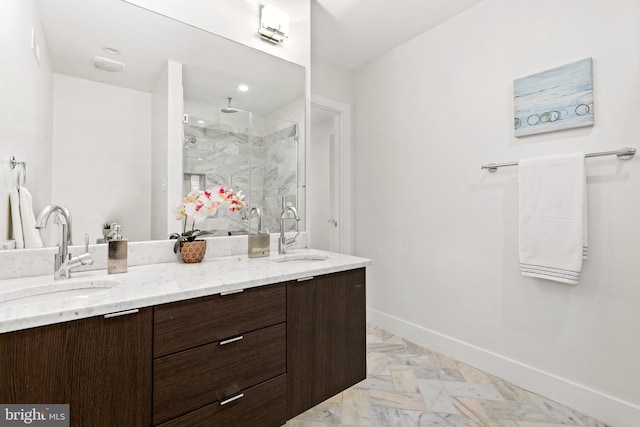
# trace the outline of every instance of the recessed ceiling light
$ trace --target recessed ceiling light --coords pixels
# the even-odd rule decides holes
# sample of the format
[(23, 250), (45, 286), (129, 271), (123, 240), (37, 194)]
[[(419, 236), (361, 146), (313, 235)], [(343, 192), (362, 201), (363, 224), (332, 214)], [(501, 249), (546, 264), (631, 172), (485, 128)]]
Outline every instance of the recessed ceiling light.
[(120, 50), (112, 47), (104, 46), (103, 49), (106, 52), (113, 55), (118, 55), (122, 52)]
[(239, 84), (238, 90), (242, 92), (245, 92), (249, 90), (249, 87), (247, 85), (243, 84), (241, 84), (240, 86)]
[(200, 124), (204, 124), (206, 122), (203, 120), (198, 120), (197, 122)]
[(116, 61), (106, 58), (95, 56), (94, 59), (94, 66), (99, 69), (104, 71), (111, 72), (124, 72), (126, 67), (124, 63)]

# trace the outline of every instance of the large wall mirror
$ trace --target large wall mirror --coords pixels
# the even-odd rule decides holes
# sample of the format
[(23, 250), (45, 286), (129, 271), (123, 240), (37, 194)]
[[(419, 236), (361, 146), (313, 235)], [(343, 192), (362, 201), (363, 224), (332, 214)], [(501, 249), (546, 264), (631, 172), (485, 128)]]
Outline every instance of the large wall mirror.
[[(303, 173), (298, 148), (305, 134), (305, 68), (120, 0), (29, 0), (36, 6), (41, 25), (41, 34), (34, 34), (42, 47), (41, 61), (49, 61), (52, 72), (52, 111), (51, 202), (67, 206), (73, 215), (74, 244), (80, 243), (86, 232), (95, 243), (105, 222), (116, 222), (122, 225), (124, 235), (131, 241), (167, 239), (168, 231), (154, 232), (152, 223), (166, 221), (168, 229), (179, 230), (179, 224), (154, 197), (176, 184), (183, 194), (192, 189), (225, 186), (245, 193), (250, 206), (261, 207), (264, 223), (271, 232), (276, 232), (282, 200), (304, 207)], [(220, 214), (198, 228), (216, 229), (218, 235), (246, 233), (248, 222), (246, 216)], [(179, 107), (175, 105), (176, 93), (166, 82), (172, 80), (170, 63), (179, 65), (182, 82)], [(158, 132), (167, 127), (167, 117), (174, 121), (176, 108), (180, 109), (180, 136), (158, 137)], [(179, 157), (182, 173), (172, 172), (166, 165)], [(168, 175), (158, 179), (153, 170), (169, 170)], [(176, 204), (181, 200), (166, 200), (166, 204)], [(38, 170), (29, 170), (29, 174), (38, 174)]]

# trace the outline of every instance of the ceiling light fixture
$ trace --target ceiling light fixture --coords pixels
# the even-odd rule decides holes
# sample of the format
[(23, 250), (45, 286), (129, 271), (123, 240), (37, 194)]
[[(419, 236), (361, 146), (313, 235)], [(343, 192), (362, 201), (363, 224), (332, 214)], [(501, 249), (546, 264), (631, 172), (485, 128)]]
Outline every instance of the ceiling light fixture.
[(270, 5), (266, 5), (261, 8), (260, 26), (258, 31), (262, 39), (274, 44), (279, 44), (285, 39), (289, 37), (290, 23), (289, 14), (278, 9)]
[(240, 84), (238, 87), (238, 90), (242, 92), (246, 92), (250, 89), (249, 88), (248, 86), (244, 84)]
[(125, 64), (120, 62), (101, 57), (95, 56), (93, 61), (95, 68), (108, 72), (125, 72)]

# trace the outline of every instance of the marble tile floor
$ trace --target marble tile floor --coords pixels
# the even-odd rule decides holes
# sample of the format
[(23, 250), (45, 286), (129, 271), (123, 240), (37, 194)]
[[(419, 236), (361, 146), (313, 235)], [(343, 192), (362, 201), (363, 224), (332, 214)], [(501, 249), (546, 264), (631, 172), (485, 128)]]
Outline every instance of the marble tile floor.
[(284, 427), (353, 427), (357, 426), (386, 427), (564, 427), (570, 426), (589, 427), (611, 427), (602, 422), (586, 416), (561, 404), (522, 389), (508, 382), (440, 354), (414, 344), (373, 326), (367, 326), (367, 379), (358, 384), (289, 421)]

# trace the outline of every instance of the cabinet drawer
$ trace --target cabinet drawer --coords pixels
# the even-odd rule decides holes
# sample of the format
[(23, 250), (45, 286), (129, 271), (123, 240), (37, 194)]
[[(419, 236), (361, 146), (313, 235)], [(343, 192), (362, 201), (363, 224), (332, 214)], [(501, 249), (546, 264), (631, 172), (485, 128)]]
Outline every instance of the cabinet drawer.
[(154, 358), (220, 340), (224, 338), (284, 322), (286, 318), (286, 288), (284, 284), (279, 284), (247, 289), (242, 292), (223, 296), (217, 295), (161, 305), (154, 307)]
[(227, 340), (213, 343), (155, 359), (153, 363), (154, 382), (153, 389), (153, 414), (154, 424), (160, 423), (240, 392), (245, 389), (282, 374), (286, 372), (286, 327), (284, 323), (244, 334), (242, 339), (233, 341)]
[(211, 404), (180, 417), (164, 423), (159, 427), (181, 427), (185, 426), (196, 427), (222, 426), (229, 427), (244, 427), (248, 426), (279, 427), (286, 423), (286, 374), (280, 376), (243, 391), (241, 397), (228, 402), (231, 398), (241, 395), (237, 394), (226, 399), (227, 403), (221, 405), (225, 400)]

